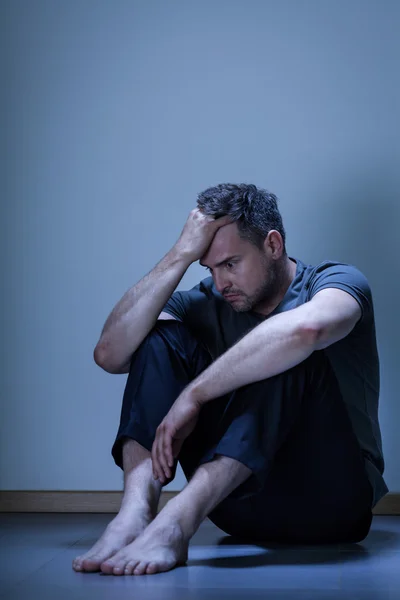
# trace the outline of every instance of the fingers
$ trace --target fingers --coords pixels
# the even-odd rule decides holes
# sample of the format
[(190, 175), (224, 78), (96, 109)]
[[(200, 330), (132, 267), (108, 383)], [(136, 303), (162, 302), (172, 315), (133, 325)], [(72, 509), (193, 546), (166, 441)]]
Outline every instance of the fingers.
[(171, 471), (168, 465), (168, 464), (165, 451), (165, 447), (166, 441), (164, 437), (164, 440), (161, 442), (160, 447), (158, 458), (159, 458), (159, 463), (161, 466), (165, 479), (169, 479), (171, 476)]
[(153, 477), (156, 481), (159, 477), (159, 467), (157, 458), (156, 453), (156, 439), (153, 443), (151, 453), (152, 467), (153, 473)]
[(168, 466), (171, 470), (174, 464), (173, 447), (173, 438), (172, 433), (168, 433), (170, 434), (165, 438), (166, 442), (164, 445), (164, 451)]
[(227, 215), (217, 217), (214, 215), (205, 213), (202, 209), (196, 208), (198, 209), (194, 209), (194, 212), (200, 212), (203, 216), (207, 218), (210, 223), (214, 223), (217, 227), (225, 226), (224, 225), (235, 222), (235, 221), (231, 216)]
[(155, 479), (159, 479), (162, 484), (173, 475), (171, 469), (174, 464), (174, 460), (172, 452), (172, 436), (165, 426), (162, 424), (157, 428), (156, 435), (151, 452), (153, 471), (153, 475)]
[(214, 222), (217, 228), (219, 228), (231, 223), (235, 222), (233, 218), (228, 215), (221, 217), (217, 218), (216, 217)]
[(155, 480), (160, 479), (161, 483), (163, 482), (163, 474), (161, 466), (159, 461), (158, 454), (159, 456), (158, 448), (160, 433), (158, 428), (157, 430), (155, 439), (153, 443), (151, 454), (153, 472), (153, 476)]

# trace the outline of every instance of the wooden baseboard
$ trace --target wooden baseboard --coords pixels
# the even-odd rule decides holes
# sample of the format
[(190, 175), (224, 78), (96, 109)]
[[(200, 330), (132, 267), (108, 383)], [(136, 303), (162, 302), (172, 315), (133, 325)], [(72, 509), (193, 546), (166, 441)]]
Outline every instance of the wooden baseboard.
[[(117, 513), (120, 507), (123, 493), (119, 491), (0, 491), (0, 513), (5, 512), (49, 512), (72, 513), (76, 512), (83, 513)], [(169, 500), (179, 492), (162, 492), (159, 505), (159, 510), (161, 510)]]
[[(0, 491), (0, 512), (48, 512), (71, 513), (77, 512), (84, 513), (117, 513), (121, 504), (122, 492), (112, 491)], [(374, 515), (400, 515), (400, 493), (392, 493), (386, 495), (375, 507), (373, 511)], [(161, 495), (159, 509), (160, 511), (170, 499), (180, 492), (165, 491)]]

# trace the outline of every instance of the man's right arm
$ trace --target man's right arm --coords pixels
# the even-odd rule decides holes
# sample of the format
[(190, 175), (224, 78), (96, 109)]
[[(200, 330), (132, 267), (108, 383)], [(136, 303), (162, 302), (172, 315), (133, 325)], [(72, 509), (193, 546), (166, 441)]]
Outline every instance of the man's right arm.
[(156, 265), (154, 269), (135, 285), (129, 289), (116, 305), (107, 319), (99, 340), (94, 351), (94, 361), (106, 371), (113, 374), (119, 374), (128, 372), (132, 355), (154, 326), (158, 319), (175, 318), (166, 313), (161, 313), (161, 311), (175, 290), (192, 261), (175, 247)]
[[(120, 374), (129, 373), (131, 364), (131, 357), (127, 362), (127, 363), (123, 365), (117, 370), (112, 371), (113, 374)], [(168, 313), (164, 312), (161, 312), (157, 320), (157, 321), (162, 320), (177, 320), (177, 319)]]
[(107, 319), (99, 340), (94, 351), (94, 359), (96, 363), (109, 373), (115, 374), (128, 372), (131, 359), (133, 354), (154, 326), (158, 318), (163, 318), (160, 314), (162, 309), (170, 298), (191, 263), (202, 257), (211, 243), (218, 229), (232, 222), (231, 218), (227, 216), (216, 218), (204, 214), (197, 208), (191, 211), (179, 239), (174, 246), (149, 274), (128, 290), (114, 308)]

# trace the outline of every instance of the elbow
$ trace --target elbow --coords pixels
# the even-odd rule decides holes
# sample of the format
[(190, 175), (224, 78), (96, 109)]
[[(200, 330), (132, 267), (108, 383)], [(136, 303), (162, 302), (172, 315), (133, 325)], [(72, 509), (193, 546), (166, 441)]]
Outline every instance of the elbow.
[(108, 353), (107, 354), (103, 346), (98, 344), (94, 350), (93, 356), (96, 364), (105, 371), (110, 374), (122, 374), (129, 373), (130, 367), (130, 360), (121, 362), (121, 359), (118, 363), (114, 358), (114, 362)]
[(323, 333), (320, 327), (315, 324), (311, 323), (303, 323), (300, 329), (299, 335), (302, 345), (310, 347), (313, 351), (319, 349), (319, 347), (323, 338)]
[(94, 350), (93, 357), (96, 364), (105, 371), (109, 373), (114, 374), (115, 370), (112, 365), (109, 358), (106, 353), (104, 347), (98, 344)]
[(106, 365), (106, 358), (104, 350), (99, 344), (95, 347), (93, 354), (93, 356), (94, 360), (97, 365), (105, 370), (107, 370)]

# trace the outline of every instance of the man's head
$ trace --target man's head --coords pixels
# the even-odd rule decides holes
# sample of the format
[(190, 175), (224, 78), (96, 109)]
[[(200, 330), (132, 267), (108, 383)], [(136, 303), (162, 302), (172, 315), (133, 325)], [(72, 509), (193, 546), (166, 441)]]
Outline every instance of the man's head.
[[(256, 310), (263, 311), (278, 295), (287, 276), (287, 266), (288, 260), (285, 247), (285, 234), (281, 216), (277, 207), (277, 199), (275, 195), (263, 189), (259, 189), (254, 185), (238, 184), (221, 184), (207, 189), (198, 195), (197, 207), (204, 213), (218, 218), (227, 215), (233, 219), (234, 223), (221, 227), (217, 232), (211, 244), (199, 263), (209, 268), (217, 290), (224, 296), (237, 293), (239, 298), (227, 299), (237, 312)], [(229, 257), (234, 257), (226, 262)]]

